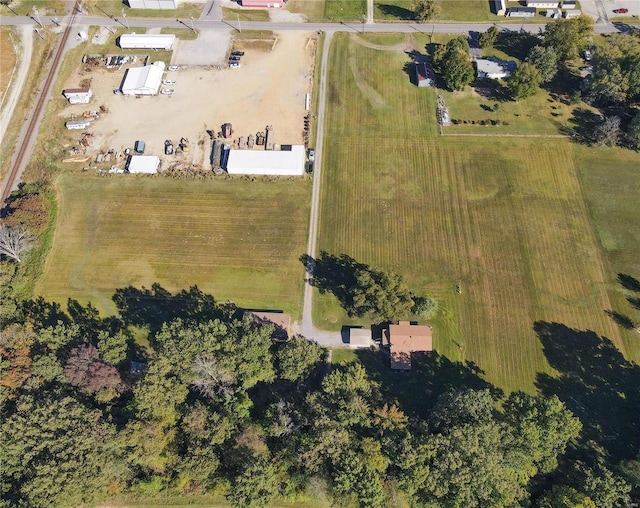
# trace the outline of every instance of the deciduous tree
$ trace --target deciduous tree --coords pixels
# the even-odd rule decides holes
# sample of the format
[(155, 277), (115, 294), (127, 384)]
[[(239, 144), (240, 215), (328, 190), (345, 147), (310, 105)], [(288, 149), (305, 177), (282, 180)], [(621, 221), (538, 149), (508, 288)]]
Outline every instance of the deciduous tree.
[(526, 59), (526, 62), (532, 64), (538, 70), (540, 77), (542, 83), (548, 83), (554, 78), (558, 70), (558, 56), (555, 49), (551, 46), (535, 45), (529, 52)]
[(499, 30), (495, 25), (491, 27), (486, 31), (479, 35), (479, 44), (481, 48), (493, 48), (497, 41), (500, 34)]
[(435, 0), (413, 0), (413, 8), (414, 14), (416, 19), (420, 21), (424, 21), (435, 18), (441, 11), (440, 7)]
[(507, 86), (513, 99), (517, 101), (527, 98), (535, 94), (538, 90), (541, 83), (541, 76), (537, 68), (531, 64), (525, 62), (525, 63), (520, 64), (507, 81)]
[(19, 263), (20, 263), (23, 255), (31, 249), (34, 243), (34, 239), (30, 232), (23, 226), (15, 226), (13, 227), (2, 224), (0, 227), (0, 255), (3, 255)]
[(561, 18), (554, 20), (547, 24), (542, 34), (544, 46), (553, 47), (561, 61), (566, 61), (579, 56), (580, 52), (587, 48), (590, 44), (589, 39), (593, 32), (594, 23), (593, 19), (585, 15), (581, 15), (574, 18)]

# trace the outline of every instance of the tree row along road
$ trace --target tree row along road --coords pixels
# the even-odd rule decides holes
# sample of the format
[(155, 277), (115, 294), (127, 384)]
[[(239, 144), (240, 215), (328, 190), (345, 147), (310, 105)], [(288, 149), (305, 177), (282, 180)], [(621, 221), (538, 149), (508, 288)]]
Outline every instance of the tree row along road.
[(0, 198), (0, 206), (4, 206), (10, 194), (20, 180), (21, 174), (31, 155), (31, 149), (32, 145), (35, 141), (34, 137), (37, 133), (44, 107), (51, 94), (51, 90), (54, 80), (57, 75), (57, 71), (64, 55), (67, 42), (72, 31), (75, 18), (77, 14), (77, 4), (75, 4), (65, 29), (55, 50), (51, 64), (38, 95), (31, 115), (26, 126), (26, 130), (20, 133), (18, 140), (16, 141), (17, 149), (11, 167), (3, 185), (2, 192)]

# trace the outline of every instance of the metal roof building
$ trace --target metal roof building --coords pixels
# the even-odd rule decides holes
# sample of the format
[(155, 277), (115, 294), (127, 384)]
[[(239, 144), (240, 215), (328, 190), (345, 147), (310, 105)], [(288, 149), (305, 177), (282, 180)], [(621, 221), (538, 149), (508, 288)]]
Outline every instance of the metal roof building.
[(121, 90), (124, 95), (157, 95), (162, 82), (162, 78), (165, 66), (164, 62), (155, 62), (154, 64), (141, 67), (136, 67), (128, 69), (124, 78)]
[(146, 155), (130, 155), (125, 166), (125, 171), (132, 174), (153, 174), (157, 173), (160, 163), (159, 157)]
[(303, 175), (306, 151), (304, 145), (292, 145), (290, 150), (230, 150), (228, 160), (226, 165), (226, 169), (229, 174), (249, 174), (283, 176), (299, 176)]
[(129, 7), (133, 9), (154, 9), (158, 10), (167, 9), (176, 9), (179, 4), (179, 0), (128, 0)]
[(171, 50), (175, 42), (175, 34), (133, 34), (124, 34), (119, 37), (118, 43), (121, 49), (158, 49)]
[(477, 74), (478, 78), (499, 79), (504, 79), (510, 76), (512, 72), (516, 69), (516, 63), (513, 61), (505, 60), (501, 60), (497, 58), (492, 57), (488, 58), (479, 58), (475, 60), (477, 69)]
[(241, 6), (247, 8), (245, 7), (252, 8), (282, 8), (284, 3), (283, 0), (241, 0)]

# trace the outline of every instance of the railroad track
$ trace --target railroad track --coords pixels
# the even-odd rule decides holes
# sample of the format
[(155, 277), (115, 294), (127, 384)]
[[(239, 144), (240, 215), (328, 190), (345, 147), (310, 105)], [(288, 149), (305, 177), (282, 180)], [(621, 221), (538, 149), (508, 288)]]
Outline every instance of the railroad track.
[(68, 23), (56, 48), (54, 56), (49, 70), (46, 76), (35, 104), (25, 132), (21, 139), (20, 144), (13, 163), (11, 167), (1, 194), (0, 208), (5, 206), (13, 188), (21, 176), (24, 159), (30, 154), (29, 149), (33, 137), (36, 133), (40, 118), (41, 111), (44, 107), (51, 92), (52, 85), (54, 80), (68, 40), (73, 28), (74, 22), (79, 9), (79, 0), (77, 0), (74, 6)]

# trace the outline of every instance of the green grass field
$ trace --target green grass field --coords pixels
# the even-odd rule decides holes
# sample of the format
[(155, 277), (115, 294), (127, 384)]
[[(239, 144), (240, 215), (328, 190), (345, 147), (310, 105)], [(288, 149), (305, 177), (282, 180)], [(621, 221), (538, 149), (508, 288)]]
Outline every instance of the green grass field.
[[(536, 373), (550, 371), (532, 324), (539, 320), (562, 323), (570, 327), (593, 330), (610, 338), (616, 345), (625, 349), (619, 330), (603, 312), (611, 307), (610, 292), (615, 275), (607, 268), (582, 190), (579, 170), (586, 151), (564, 139), (440, 137), (435, 120), (434, 89), (417, 89), (402, 68), (408, 58), (402, 52), (374, 50), (353, 42), (348, 34), (336, 34), (330, 68), (319, 248), (335, 254), (345, 253), (372, 266), (402, 273), (414, 292), (434, 295), (441, 307), (434, 321), (436, 350), (452, 359), (468, 359), (477, 363), (489, 380), (506, 389), (533, 390)], [(333, 296), (320, 296), (315, 314), (317, 325), (336, 328), (348, 322)], [(628, 209), (629, 221), (638, 220), (638, 211)], [(640, 163), (638, 155), (630, 155), (630, 160)], [(454, 287), (459, 283), (463, 292), (456, 294)]]
[(242, 306), (282, 309), (299, 317), (303, 287), (303, 270), (298, 258), (304, 252), (307, 238), (309, 190), (311, 186), (307, 180), (268, 181), (241, 179), (194, 181), (175, 180), (168, 178), (139, 178), (123, 175), (113, 178), (103, 178), (86, 175), (68, 174), (58, 178), (59, 213), (53, 245), (35, 292), (49, 300), (65, 302), (68, 297), (92, 302), (103, 312), (115, 311), (110, 299), (115, 289), (129, 285), (149, 287), (154, 281), (174, 292), (195, 284), (221, 301), (229, 299)]

